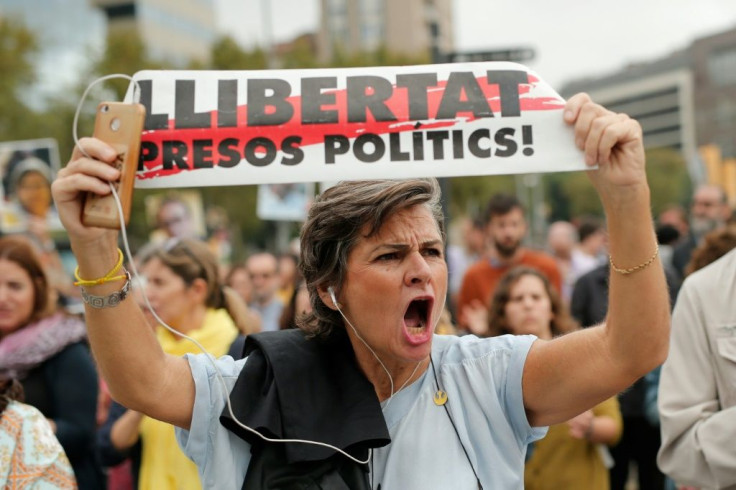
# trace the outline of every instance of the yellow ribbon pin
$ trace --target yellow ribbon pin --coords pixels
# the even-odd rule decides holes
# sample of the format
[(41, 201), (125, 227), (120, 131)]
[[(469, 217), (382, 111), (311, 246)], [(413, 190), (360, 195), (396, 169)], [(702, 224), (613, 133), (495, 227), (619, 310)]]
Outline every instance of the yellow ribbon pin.
[(442, 390), (437, 390), (433, 397), (434, 402), (437, 406), (441, 406), (445, 404), (447, 401), (448, 397), (446, 392)]

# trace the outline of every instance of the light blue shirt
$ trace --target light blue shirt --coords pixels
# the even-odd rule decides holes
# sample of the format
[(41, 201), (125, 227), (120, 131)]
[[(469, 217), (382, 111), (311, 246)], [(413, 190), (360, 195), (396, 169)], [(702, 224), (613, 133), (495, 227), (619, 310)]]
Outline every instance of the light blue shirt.
[[(375, 488), (414, 490), (454, 488), (460, 490), (477, 488), (475, 477), (463, 450), (464, 446), (485, 489), (523, 489), (524, 461), (527, 444), (545, 436), (546, 428), (531, 428), (527, 420), (522, 397), (522, 373), (527, 354), (535, 336), (506, 336), (484, 339), (474, 337), (434, 336), (432, 352), (440, 387), (448, 393), (447, 405), (462, 442), (462, 446), (444, 409), (434, 404), (433, 396), (437, 389), (431, 367), (415, 382), (383, 403), (383, 411), (392, 441), (389, 446), (373, 451), (371, 479)], [(220, 425), (219, 416), (225, 406), (225, 393), (213, 367), (204, 355), (187, 355), (196, 387), (194, 410), (190, 431), (177, 429), (177, 437), (183, 450), (198, 465), (203, 488), (241, 489), (250, 459), (250, 446)], [(227, 356), (215, 361), (230, 392), (246, 360), (235, 361)]]

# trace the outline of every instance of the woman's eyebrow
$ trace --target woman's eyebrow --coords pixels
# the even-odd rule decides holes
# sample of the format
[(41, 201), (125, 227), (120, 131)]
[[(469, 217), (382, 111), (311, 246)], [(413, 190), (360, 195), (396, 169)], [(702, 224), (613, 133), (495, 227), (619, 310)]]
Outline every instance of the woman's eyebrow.
[[(386, 249), (394, 251), (404, 251), (410, 249), (411, 245), (404, 243), (382, 243), (373, 248), (372, 251), (373, 253), (382, 249)], [(433, 239), (424, 241), (419, 244), (419, 248), (423, 249), (440, 245), (442, 244), (442, 241), (438, 239)]]
[(375, 246), (370, 252), (376, 252), (382, 250), (400, 251), (404, 251), (410, 249), (410, 245), (406, 244), (396, 243), (382, 243)]
[(443, 245), (443, 244), (442, 240), (436, 239), (431, 239), (433, 240), (428, 240), (421, 243), (420, 245), (422, 248), (426, 248), (431, 247)]

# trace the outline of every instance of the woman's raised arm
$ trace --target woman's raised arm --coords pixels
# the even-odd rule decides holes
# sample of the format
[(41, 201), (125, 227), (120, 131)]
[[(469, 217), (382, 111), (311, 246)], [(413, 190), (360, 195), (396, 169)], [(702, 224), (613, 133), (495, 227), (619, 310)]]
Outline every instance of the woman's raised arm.
[[(186, 359), (165, 355), (152, 330), (147, 324), (142, 312), (132, 299), (128, 298), (113, 307), (96, 308), (86, 304), (85, 314), (89, 338), (95, 358), (114, 398), (125, 406), (142, 412), (152, 417), (186, 428), (190, 425), (194, 399), (194, 385)], [(119, 171), (107, 163), (115, 160), (115, 150), (100, 140), (84, 138), (79, 143), (89, 157), (76, 147), (70, 162), (61, 170), (52, 186), (52, 193), (62, 222), (68, 233), (73, 251), (78, 263), (80, 277), (87, 279), (102, 278), (114, 268), (118, 260), (117, 231), (84, 226), (81, 221), (83, 197), (87, 191), (106, 196), (110, 191), (107, 182), (119, 179)], [(125, 283), (124, 279), (87, 287), (87, 292), (92, 295), (102, 297), (121, 291)]]
[(585, 152), (586, 163), (600, 165), (598, 170), (589, 171), (590, 179), (598, 192), (606, 214), (612, 265), (610, 276), (608, 316), (604, 325), (579, 331), (548, 342), (536, 341), (529, 352), (523, 378), (524, 403), (532, 425), (547, 425), (564, 421), (614, 395), (663, 362), (668, 352), (670, 317), (670, 306), (664, 273), (658, 255), (650, 208), (650, 192), (646, 178), (642, 133), (639, 124), (625, 115), (613, 113), (592, 102), (586, 94), (578, 94), (568, 101), (565, 112), (565, 122), (574, 126), (575, 144)]

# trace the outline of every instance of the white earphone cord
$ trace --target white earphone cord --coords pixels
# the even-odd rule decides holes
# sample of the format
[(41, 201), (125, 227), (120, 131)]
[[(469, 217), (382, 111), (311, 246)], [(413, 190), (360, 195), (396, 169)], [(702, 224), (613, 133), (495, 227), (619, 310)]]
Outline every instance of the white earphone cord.
[[(230, 400), (229, 391), (220, 370), (215, 361), (214, 357), (196, 340), (174, 329), (161, 319), (150, 303), (143, 287), (142, 294), (146, 305), (156, 319), (161, 325), (172, 333), (193, 343), (205, 356), (214, 369), (225, 399), (228, 412), (234, 422), (242, 428), (256, 435), (266, 442), (295, 443), (310, 444), (331, 449), (343, 455), (358, 464), (365, 465), (370, 462), (372, 455), (372, 449), (369, 449), (367, 459), (363, 460), (358, 459), (341, 449), (332, 445), (317, 441), (297, 439), (275, 439), (265, 436), (254, 429), (242, 423), (234, 414)], [(132, 77), (122, 74), (115, 74), (102, 77), (92, 82), (86, 89), (81, 98), (76, 110), (73, 125), (73, 138), (76, 146), (86, 157), (91, 158), (79, 144), (77, 133), (78, 120), (82, 105), (92, 87), (100, 82), (115, 78), (124, 78), (130, 80), (139, 91), (133, 90), (133, 98), (136, 102), (140, 96), (140, 88), (137, 82)], [(135, 279), (139, 286), (143, 284), (135, 264), (129, 245), (122, 206), (115, 187), (112, 183), (108, 183), (115, 201), (121, 226), (120, 230), (124, 248)], [(387, 408), (394, 396), (394, 384), (392, 376), (384, 364), (375, 352), (360, 335), (335, 302), (340, 314), (367, 348), (372, 353), (389, 377), (391, 388), (391, 395), (386, 404)], [(411, 374), (397, 392), (402, 390), (413, 377), (422, 362), (419, 361)], [(437, 325), (439, 318), (433, 327)]]

